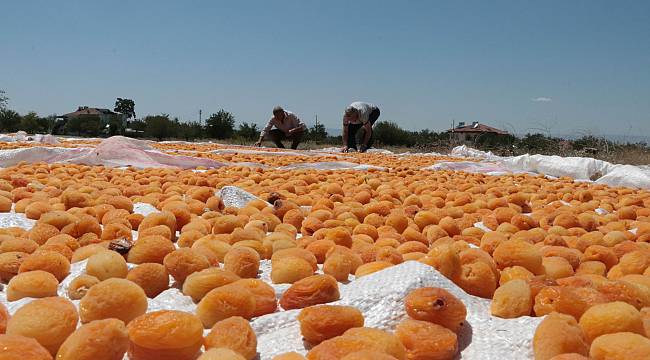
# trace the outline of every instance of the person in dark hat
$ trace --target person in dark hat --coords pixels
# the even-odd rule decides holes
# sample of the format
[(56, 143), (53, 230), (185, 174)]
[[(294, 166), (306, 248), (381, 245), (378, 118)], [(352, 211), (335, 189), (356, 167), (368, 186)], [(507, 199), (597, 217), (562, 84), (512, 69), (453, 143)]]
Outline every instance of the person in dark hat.
[(296, 149), (301, 141), (305, 132), (306, 128), (305, 124), (293, 113), (285, 110), (280, 106), (276, 106), (273, 110), (273, 116), (261, 132), (259, 139), (255, 144), (257, 146), (261, 146), (262, 140), (267, 139), (273, 141), (278, 148), (284, 148), (282, 141), (285, 140), (291, 140), (291, 149)]
[(354, 102), (345, 109), (343, 120), (343, 146), (342, 151), (347, 152), (352, 150), (364, 152), (373, 145), (372, 128), (374, 124), (380, 116), (380, 111), (378, 107), (372, 104), (364, 102)]

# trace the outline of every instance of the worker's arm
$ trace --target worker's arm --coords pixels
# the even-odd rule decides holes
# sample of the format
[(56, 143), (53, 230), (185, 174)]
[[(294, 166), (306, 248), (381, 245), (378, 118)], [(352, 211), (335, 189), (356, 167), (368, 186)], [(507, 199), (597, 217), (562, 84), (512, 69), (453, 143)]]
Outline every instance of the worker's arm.
[(261, 146), (261, 144), (266, 134), (270, 131), (273, 126), (273, 118), (271, 118), (268, 122), (267, 124), (261, 132), (258, 140), (255, 144), (255, 146)]
[(344, 120), (343, 127), (343, 132), (342, 136), (343, 142), (342, 152), (348, 152), (349, 149), (347, 145), (348, 143), (348, 125)]
[(366, 122), (363, 126), (365, 130), (364, 132), (364, 136), (360, 150), (360, 152), (364, 152), (367, 150), (369, 141), (372, 135), (372, 125), (370, 122)]
[(305, 131), (307, 128), (307, 126), (294, 114), (289, 115), (291, 116), (290, 120), (295, 124), (293, 128), (289, 130), (289, 133), (292, 134)]

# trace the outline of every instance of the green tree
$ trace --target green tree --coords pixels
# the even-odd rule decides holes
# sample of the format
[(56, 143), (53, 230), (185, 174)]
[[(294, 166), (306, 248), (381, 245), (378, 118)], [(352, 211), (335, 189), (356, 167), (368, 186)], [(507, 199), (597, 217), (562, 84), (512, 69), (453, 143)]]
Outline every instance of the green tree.
[(373, 128), (373, 135), (376, 141), (384, 145), (401, 146), (411, 146), (415, 144), (415, 140), (411, 133), (403, 129), (393, 122), (387, 121), (382, 121), (375, 124)]
[(92, 115), (81, 115), (77, 117), (80, 122), (80, 129), (81, 133), (86, 134), (92, 136), (98, 136), (102, 130), (100, 117), (97, 115)]
[(16, 112), (12, 110), (6, 109), (0, 109), (0, 131), (7, 132), (14, 132), (18, 130), (20, 123), (21, 119), (20, 115)]
[(4, 90), (0, 90), (0, 110), (5, 110), (7, 107), (8, 102), (9, 98), (6, 96), (6, 92)]
[(172, 128), (174, 124), (172, 122), (167, 114), (162, 114), (160, 115), (151, 115), (147, 116), (142, 120), (146, 123), (145, 135), (158, 139), (159, 141), (172, 135)]
[(317, 123), (312, 126), (312, 127), (308, 129), (307, 135), (307, 139), (318, 142), (327, 140), (328, 134), (325, 127), (322, 123)]
[(115, 104), (114, 111), (121, 114), (125, 116), (127, 120), (136, 116), (134, 108), (135, 108), (135, 104), (133, 100), (129, 99), (117, 98)]
[(222, 109), (215, 114), (212, 114), (206, 121), (206, 129), (209, 136), (213, 138), (220, 139), (224, 139), (232, 137), (234, 130), (235, 118), (231, 113)]
[(39, 118), (36, 112), (30, 112), (23, 116), (20, 121), (19, 129), (24, 131), (28, 133), (38, 133), (40, 129)]
[(257, 124), (253, 123), (250, 124), (245, 122), (241, 124), (240, 124), (238, 128), (237, 133), (236, 135), (241, 138), (247, 140), (254, 140), (258, 138), (260, 132), (257, 126)]
[(108, 120), (108, 135), (111, 136), (117, 135), (124, 134), (125, 130), (124, 121), (122, 121), (122, 116), (124, 115), (118, 114), (116, 115), (111, 115)]

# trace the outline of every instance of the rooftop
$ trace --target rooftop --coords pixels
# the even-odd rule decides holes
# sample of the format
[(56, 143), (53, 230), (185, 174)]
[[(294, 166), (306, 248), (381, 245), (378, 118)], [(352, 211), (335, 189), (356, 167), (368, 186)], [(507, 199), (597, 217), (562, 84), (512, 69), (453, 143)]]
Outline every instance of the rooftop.
[(463, 133), (493, 133), (501, 135), (507, 135), (510, 134), (506, 131), (495, 128), (478, 122), (474, 122), (466, 126), (464, 122), (460, 122), (458, 126), (453, 129), (449, 129), (448, 132)]

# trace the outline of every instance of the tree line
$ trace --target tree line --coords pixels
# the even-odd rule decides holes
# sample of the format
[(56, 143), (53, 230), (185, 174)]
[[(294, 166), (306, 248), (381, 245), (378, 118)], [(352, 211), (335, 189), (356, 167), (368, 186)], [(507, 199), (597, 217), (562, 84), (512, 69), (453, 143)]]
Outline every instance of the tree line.
[[(63, 122), (54, 115), (40, 116), (33, 111), (23, 115), (8, 108), (8, 98), (5, 92), (0, 89), (0, 133), (15, 132), (20, 130), (32, 133), (84, 136), (103, 136), (122, 135), (160, 140), (175, 139), (188, 141), (209, 139), (228, 140), (242, 144), (250, 144), (258, 138), (261, 130), (256, 123), (237, 122), (233, 114), (223, 109), (210, 115), (204, 122), (192, 121), (185, 121), (167, 114), (148, 115), (136, 120), (135, 102), (129, 99), (117, 98), (114, 109), (116, 114), (105, 116), (102, 121), (98, 115), (80, 115)], [(598, 137), (587, 135), (575, 140), (569, 140), (539, 133), (529, 133), (522, 136), (484, 134), (475, 139), (470, 146), (504, 155), (513, 155), (525, 153), (566, 154), (582, 152), (586, 153), (636, 149), (647, 151), (648, 145), (644, 143), (634, 144), (620, 144)], [(376, 146), (393, 146), (414, 148), (418, 151), (444, 151), (454, 144), (447, 131), (437, 132), (427, 129), (416, 131), (404, 129), (393, 121), (379, 121), (372, 128)], [(316, 143), (337, 145), (342, 143), (341, 136), (330, 136), (321, 122), (307, 129), (305, 140)]]

